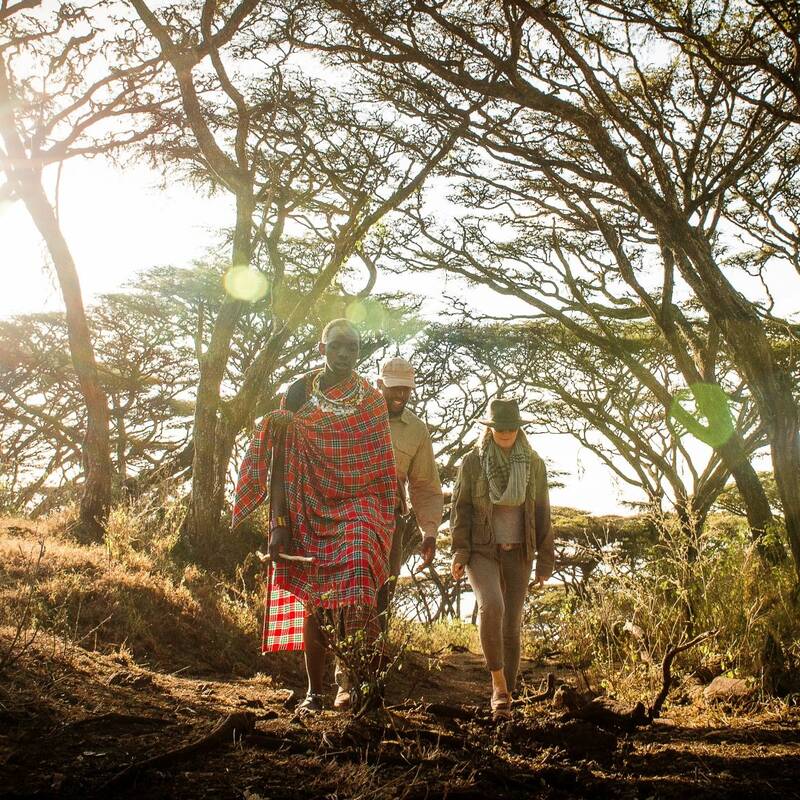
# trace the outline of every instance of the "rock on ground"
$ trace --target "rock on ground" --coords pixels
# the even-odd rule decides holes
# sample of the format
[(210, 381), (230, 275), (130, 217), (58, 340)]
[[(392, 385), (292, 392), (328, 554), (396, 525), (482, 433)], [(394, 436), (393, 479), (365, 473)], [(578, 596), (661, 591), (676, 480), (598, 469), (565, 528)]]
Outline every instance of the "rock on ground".
[(720, 703), (741, 703), (747, 701), (754, 695), (755, 687), (746, 679), (717, 676), (703, 691), (703, 697), (706, 702), (711, 704)]

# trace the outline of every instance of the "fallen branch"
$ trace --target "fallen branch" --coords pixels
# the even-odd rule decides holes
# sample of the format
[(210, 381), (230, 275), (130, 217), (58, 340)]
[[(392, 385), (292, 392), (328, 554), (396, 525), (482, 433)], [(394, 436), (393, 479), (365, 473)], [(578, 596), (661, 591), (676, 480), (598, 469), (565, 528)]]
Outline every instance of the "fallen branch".
[(98, 794), (105, 796), (112, 789), (116, 789), (133, 779), (144, 770), (172, 765), (192, 755), (215, 746), (231, 742), (252, 731), (255, 724), (255, 715), (249, 712), (238, 712), (229, 715), (218, 722), (209, 733), (196, 741), (130, 765), (115, 775), (99, 788)]
[(537, 694), (518, 698), (512, 702), (512, 707), (518, 707), (545, 701), (552, 699), (554, 697), (556, 689), (555, 673), (548, 673), (546, 677), (546, 684), (545, 689)]
[(671, 666), (674, 659), (679, 653), (683, 652), (717, 634), (717, 630), (711, 630), (705, 632), (682, 644), (674, 646), (668, 649), (662, 662), (662, 687), (654, 702), (649, 708), (647, 712), (648, 722), (652, 722), (659, 714), (668, 694), (671, 684)]
[(594, 698), (587, 703), (572, 686), (564, 685), (559, 688), (554, 698), (554, 704), (558, 707), (564, 707), (567, 711), (566, 718), (589, 723), (604, 729), (631, 731), (650, 722), (643, 703), (638, 702), (631, 709), (610, 698)]

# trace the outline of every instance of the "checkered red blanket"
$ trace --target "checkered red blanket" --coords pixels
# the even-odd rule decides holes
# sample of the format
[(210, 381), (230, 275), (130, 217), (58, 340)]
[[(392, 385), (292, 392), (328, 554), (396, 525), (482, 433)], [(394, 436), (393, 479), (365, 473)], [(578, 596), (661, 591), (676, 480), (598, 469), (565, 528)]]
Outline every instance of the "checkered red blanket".
[(286, 426), (285, 484), (292, 537), (292, 553), (314, 557), (313, 566), (288, 562), (275, 563), (272, 593), (268, 600), (269, 618), (265, 620), (263, 651), (302, 649), (302, 621), (307, 605), (335, 609), (351, 606), (375, 604), (376, 594), (388, 577), (388, 556), (394, 524), (396, 473), (386, 409), (382, 395), (355, 373), (349, 380), (325, 392), (325, 398), (335, 402), (361, 388), (362, 401), (354, 408), (331, 410), (312, 396), (294, 415), (284, 409), (267, 415), (258, 426), (239, 471), (233, 517), (234, 527), (268, 498), (271, 455), (277, 425)]

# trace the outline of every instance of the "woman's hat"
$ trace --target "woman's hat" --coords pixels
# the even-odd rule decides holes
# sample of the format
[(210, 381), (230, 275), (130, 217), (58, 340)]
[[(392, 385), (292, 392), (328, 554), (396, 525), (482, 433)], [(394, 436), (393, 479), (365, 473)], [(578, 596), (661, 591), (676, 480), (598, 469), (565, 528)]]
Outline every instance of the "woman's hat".
[(491, 427), (503, 429), (509, 429), (518, 428), (522, 425), (532, 421), (521, 418), (518, 403), (516, 399), (498, 397), (491, 400), (488, 407), (488, 418), (480, 419), (479, 422)]

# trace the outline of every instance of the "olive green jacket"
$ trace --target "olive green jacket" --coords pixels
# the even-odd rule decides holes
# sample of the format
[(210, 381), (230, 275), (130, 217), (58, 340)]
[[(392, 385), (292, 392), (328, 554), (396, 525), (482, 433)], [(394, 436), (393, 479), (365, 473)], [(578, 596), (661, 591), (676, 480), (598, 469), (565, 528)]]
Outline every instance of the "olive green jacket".
[[(473, 551), (490, 555), (496, 554), (496, 545), (492, 522), (492, 503), (489, 496), (488, 482), (481, 467), (479, 452), (476, 448), (467, 454), (460, 465), (454, 488), (450, 521), (454, 559), (458, 563), (468, 564)], [(551, 576), (554, 565), (554, 538), (550, 513), (549, 496), (545, 463), (534, 450), (525, 502), (524, 517), (523, 557), (530, 562), (536, 555), (536, 577), (546, 579)]]

